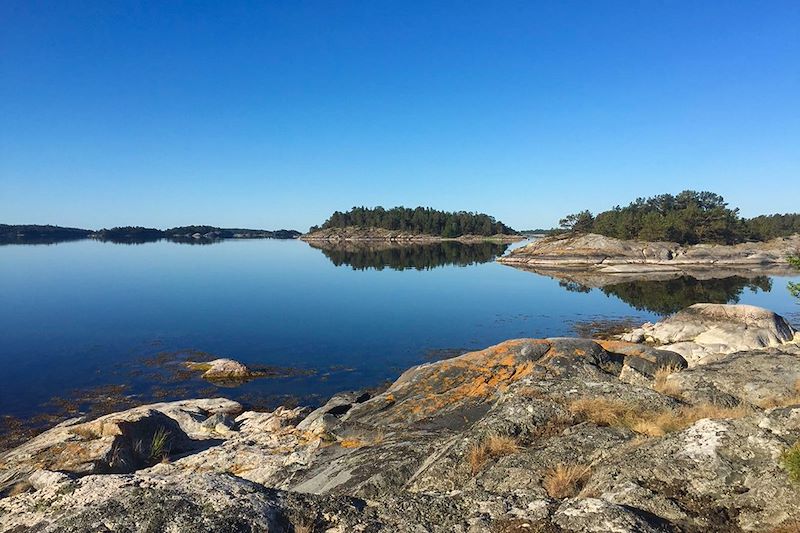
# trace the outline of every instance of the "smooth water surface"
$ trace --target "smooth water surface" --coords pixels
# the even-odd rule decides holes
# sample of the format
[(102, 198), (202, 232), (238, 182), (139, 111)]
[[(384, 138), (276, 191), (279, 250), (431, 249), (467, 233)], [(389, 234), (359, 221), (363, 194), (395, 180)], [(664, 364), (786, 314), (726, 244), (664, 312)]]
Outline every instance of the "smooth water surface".
[[(699, 288), (693, 280), (666, 282), (674, 284), (576, 290), (549, 278), (498, 264), (491, 259), (505, 247), (476, 250), (423, 248), (398, 252), (354, 250), (322, 251), (300, 241), (262, 240), (230, 240), (204, 246), (160, 242), (137, 245), (122, 245), (86, 240), (52, 245), (0, 246), (0, 414), (25, 418), (58, 407), (60, 398), (77, 398), (108, 385), (119, 385), (116, 391), (137, 402), (217, 395), (241, 400), (249, 405), (270, 406), (293, 399), (314, 404), (338, 391), (377, 386), (410, 366), (450, 353), (485, 347), (509, 338), (574, 335), (576, 322), (631, 317), (644, 322), (672, 309), (681, 290), (689, 286), (688, 300), (707, 297), (765, 306), (785, 315), (799, 311), (785, 289), (787, 279), (733, 280)], [(230, 357), (252, 365), (267, 365), (303, 371), (286, 377), (259, 379), (235, 388), (218, 388), (183, 370), (175, 361), (193, 357)]]

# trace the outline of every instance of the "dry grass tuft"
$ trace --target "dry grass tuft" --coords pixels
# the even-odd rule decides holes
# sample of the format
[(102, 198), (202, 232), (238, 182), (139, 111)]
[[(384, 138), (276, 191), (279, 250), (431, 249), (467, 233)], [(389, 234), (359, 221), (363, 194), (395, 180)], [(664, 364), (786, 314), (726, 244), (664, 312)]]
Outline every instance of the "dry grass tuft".
[(528, 385), (517, 389), (516, 394), (517, 396), (522, 398), (537, 399), (543, 399), (548, 397), (543, 391), (538, 388), (533, 386)]
[(674, 365), (658, 368), (654, 376), (653, 389), (662, 394), (672, 397), (679, 398), (682, 391), (679, 385), (673, 381), (668, 380), (669, 376), (681, 370), (680, 366)]
[(69, 432), (83, 439), (88, 440), (92, 440), (96, 439), (100, 436), (94, 428), (90, 426), (77, 426), (70, 429)]
[(344, 448), (360, 448), (366, 446), (377, 446), (383, 443), (387, 437), (383, 430), (378, 430), (370, 436), (366, 438), (348, 437), (344, 438), (339, 441), (339, 445)]
[(488, 460), (497, 458), (516, 453), (519, 448), (517, 441), (513, 437), (498, 435), (488, 435), (484, 440), (470, 448), (468, 455), (469, 464), (473, 475), (477, 474)]
[(373, 434), (371, 442), (371, 445), (376, 446), (381, 444), (385, 441), (386, 437), (386, 435), (384, 431), (383, 430), (379, 430)]
[(645, 411), (634, 405), (615, 400), (582, 398), (573, 402), (568, 406), (571, 412), (582, 419), (600, 426), (619, 427), (624, 427), (642, 435), (656, 437), (687, 428), (699, 420), (706, 418), (713, 419), (732, 419), (744, 417), (751, 413), (750, 409), (742, 405), (735, 407), (725, 407), (712, 404), (701, 404), (657, 411)]
[(534, 439), (538, 439), (554, 437), (561, 435), (565, 429), (574, 425), (575, 421), (571, 415), (567, 414), (559, 414), (550, 418), (543, 424), (536, 427), (531, 437)]
[(621, 401), (602, 398), (581, 398), (570, 403), (568, 409), (576, 416), (582, 419), (600, 426), (621, 427), (630, 427), (634, 421), (632, 419), (636, 413), (635, 407)]
[(233, 475), (238, 476), (253, 469), (252, 467), (247, 467), (239, 463), (233, 463), (227, 470), (227, 472)]
[(548, 471), (544, 478), (543, 485), (549, 496), (553, 498), (566, 498), (576, 496), (587, 482), (591, 474), (591, 470), (589, 466), (580, 464), (569, 465), (559, 464), (555, 468)]
[(759, 403), (759, 406), (765, 409), (780, 407), (786, 407), (796, 405), (800, 405), (800, 378), (794, 383), (794, 392), (789, 395), (769, 398)]
[(339, 443), (341, 447), (346, 448), (359, 448), (365, 446), (367, 443), (357, 438), (343, 438)]

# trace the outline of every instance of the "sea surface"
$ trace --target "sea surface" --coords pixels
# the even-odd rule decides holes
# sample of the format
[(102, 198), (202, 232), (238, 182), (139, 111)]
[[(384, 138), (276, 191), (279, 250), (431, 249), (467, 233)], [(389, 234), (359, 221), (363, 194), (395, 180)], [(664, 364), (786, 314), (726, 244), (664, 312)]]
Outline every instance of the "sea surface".
[[(787, 278), (726, 279), (700, 282), (691, 278), (589, 289), (495, 263), (493, 258), (507, 250), (505, 245), (462, 245), (457, 243), (395, 248), (382, 246), (321, 249), (296, 240), (227, 240), (203, 246), (163, 241), (132, 245), (86, 240), (48, 245), (0, 245), (0, 416), (10, 421), (53, 420), (86, 412), (103, 412), (140, 403), (204, 396), (225, 396), (255, 408), (271, 408), (279, 404), (317, 404), (338, 391), (378, 387), (411, 366), (481, 348), (512, 338), (584, 335), (607, 320), (641, 323), (699, 301), (740, 302), (767, 307), (796, 320), (799, 308), (786, 291)], [(267, 367), (276, 375), (234, 386), (212, 385), (184, 367), (185, 360), (204, 360), (227, 356), (251, 365)]]

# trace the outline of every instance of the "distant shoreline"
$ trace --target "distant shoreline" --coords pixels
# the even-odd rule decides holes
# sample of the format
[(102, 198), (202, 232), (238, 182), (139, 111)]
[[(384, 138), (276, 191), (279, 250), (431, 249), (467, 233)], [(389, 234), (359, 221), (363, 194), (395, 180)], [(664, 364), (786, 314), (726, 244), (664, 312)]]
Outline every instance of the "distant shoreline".
[(109, 229), (93, 230), (47, 225), (10, 225), (0, 224), (0, 244), (52, 244), (80, 240), (91, 239), (105, 242), (132, 243), (156, 242), (160, 240), (167, 240), (175, 242), (196, 243), (210, 242), (229, 239), (295, 239), (302, 235), (300, 231), (283, 229), (277, 230), (245, 229), (239, 228), (222, 228), (211, 226), (183, 226), (164, 230), (136, 226), (118, 227)]

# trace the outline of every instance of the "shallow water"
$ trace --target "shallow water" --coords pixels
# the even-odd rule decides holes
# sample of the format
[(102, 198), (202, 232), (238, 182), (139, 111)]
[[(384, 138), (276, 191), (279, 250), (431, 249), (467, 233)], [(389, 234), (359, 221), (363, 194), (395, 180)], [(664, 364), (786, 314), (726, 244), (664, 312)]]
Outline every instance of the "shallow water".
[[(50, 245), (0, 246), (0, 414), (27, 418), (43, 412), (77, 412), (87, 407), (80, 402), (67, 406), (58, 399), (91, 397), (96, 403), (110, 405), (122, 395), (134, 403), (198, 396), (220, 395), (265, 408), (289, 401), (316, 403), (338, 391), (375, 386), (394, 378), (409, 366), (511, 338), (574, 335), (576, 323), (629, 317), (640, 322), (657, 319), (658, 313), (701, 298), (756, 304), (786, 315), (800, 310), (785, 290), (787, 278), (718, 281), (700, 286), (692, 279), (665, 285), (629, 285), (586, 291), (555, 280), (495, 263), (491, 258), (505, 247), (471, 251), (451, 244), (447, 249), (322, 251), (300, 241), (258, 240), (225, 241), (205, 246), (159, 242), (136, 245), (122, 245), (87, 240)], [(235, 388), (218, 388), (181, 369), (182, 359), (227, 356), (254, 365), (267, 365), (305, 371), (285, 377), (259, 379)]]

